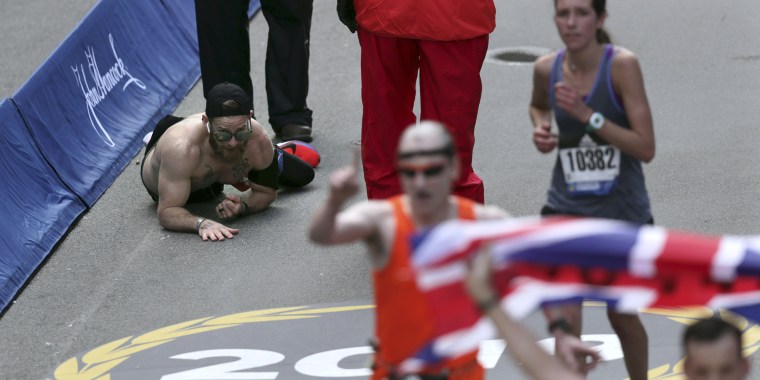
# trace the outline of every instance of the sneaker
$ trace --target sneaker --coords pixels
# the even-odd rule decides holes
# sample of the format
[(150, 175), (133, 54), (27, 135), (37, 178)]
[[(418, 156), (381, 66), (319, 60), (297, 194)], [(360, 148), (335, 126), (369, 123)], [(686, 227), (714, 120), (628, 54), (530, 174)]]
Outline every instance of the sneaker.
[(152, 137), (153, 132), (149, 132), (143, 137), (143, 141), (145, 145), (147, 145)]

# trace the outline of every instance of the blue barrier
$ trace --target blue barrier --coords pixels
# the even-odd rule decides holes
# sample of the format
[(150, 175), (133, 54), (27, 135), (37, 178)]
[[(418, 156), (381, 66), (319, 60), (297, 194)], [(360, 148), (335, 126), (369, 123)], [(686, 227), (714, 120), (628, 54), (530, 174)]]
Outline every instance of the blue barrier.
[(130, 1), (104, 0), (97, 4), (71, 34), (21, 88), (13, 98), (27, 122), (40, 149), (68, 185), (91, 207), (140, 149), (142, 136), (151, 130), (160, 118), (172, 112), (199, 78), (200, 72), (196, 44), (176, 26), (189, 21), (174, 19), (162, 3), (149, 0)]
[[(5, 183), (0, 192), (0, 232), (4, 237), (0, 242), (0, 312), (4, 311), (18, 291), (82, 213), (106, 191), (142, 146), (142, 136), (153, 129), (158, 120), (173, 111), (200, 78), (194, 4), (191, 0), (101, 0), (10, 100), (0, 102), (0, 122), (4, 131), (0, 139), (0, 175)], [(249, 18), (259, 10), (259, 0), (251, 0)]]
[(0, 104), (0, 118), (3, 124), (3, 131), (0, 136), (0, 171), (4, 185), (0, 187), (0, 230), (3, 236), (0, 240), (0, 310), (4, 310), (15, 295), (70, 227), (87, 208), (78, 197), (69, 190), (41, 155), (33, 141), (19, 113), (11, 101), (3, 100)]

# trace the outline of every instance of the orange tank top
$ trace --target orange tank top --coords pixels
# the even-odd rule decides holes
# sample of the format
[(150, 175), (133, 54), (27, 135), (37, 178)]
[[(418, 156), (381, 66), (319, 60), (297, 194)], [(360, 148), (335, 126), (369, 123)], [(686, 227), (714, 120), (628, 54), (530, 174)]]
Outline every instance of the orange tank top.
[[(410, 258), (412, 253), (410, 239), (415, 232), (414, 223), (404, 209), (402, 196), (397, 196), (387, 200), (391, 203), (396, 224), (394, 236), (388, 261), (382, 269), (372, 271), (376, 305), (376, 336), (379, 342), (378, 361), (390, 366), (394, 366), (411, 357), (430, 340), (433, 330), (430, 313), (426, 305), (423, 294), (418, 290)], [(474, 202), (457, 196), (458, 219), (475, 220)]]

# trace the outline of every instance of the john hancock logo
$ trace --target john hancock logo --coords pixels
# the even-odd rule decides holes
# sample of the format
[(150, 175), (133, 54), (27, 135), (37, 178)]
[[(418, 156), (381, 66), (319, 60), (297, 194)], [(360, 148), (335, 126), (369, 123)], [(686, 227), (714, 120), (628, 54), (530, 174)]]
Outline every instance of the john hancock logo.
[[(100, 138), (108, 145), (113, 147), (115, 144), (97, 116), (95, 109), (102, 100), (124, 79), (126, 79), (121, 87), (122, 92), (126, 90), (129, 86), (133, 84), (144, 90), (147, 88), (141, 80), (135, 78), (128, 72), (127, 68), (122, 59), (118, 56), (112, 35), (109, 32), (109, 39), (115, 63), (102, 75), (95, 56), (95, 50), (89, 45), (84, 52), (87, 63), (87, 70), (81, 65), (71, 67), (75, 75), (80, 88), (86, 100), (88, 115), (92, 126)], [(87, 72), (92, 81), (92, 86), (88, 81), (88, 77)]]

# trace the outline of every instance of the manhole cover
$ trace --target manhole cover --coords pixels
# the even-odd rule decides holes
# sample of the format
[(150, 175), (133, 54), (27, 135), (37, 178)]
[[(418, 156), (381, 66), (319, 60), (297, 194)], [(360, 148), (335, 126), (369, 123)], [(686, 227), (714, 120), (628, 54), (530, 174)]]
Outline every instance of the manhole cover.
[(510, 51), (508, 52), (504, 52), (497, 55), (493, 58), (509, 62), (515, 62), (517, 63), (524, 62), (526, 63), (535, 61), (538, 57), (537, 55), (530, 53), (518, 51)]
[(503, 48), (492, 49), (487, 53), (486, 62), (509, 65), (528, 65), (533, 63), (540, 56), (550, 53), (551, 49), (536, 47), (507, 47)]

